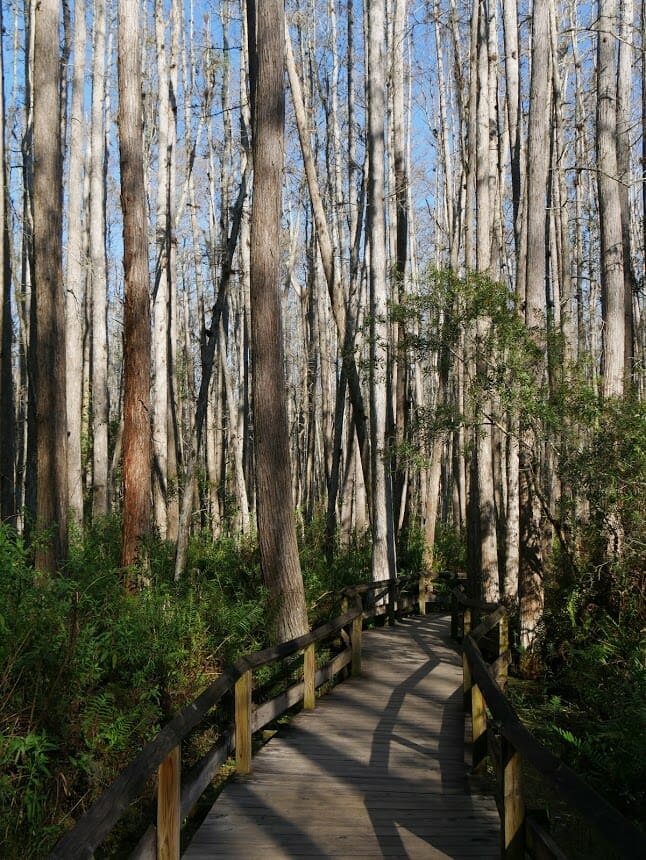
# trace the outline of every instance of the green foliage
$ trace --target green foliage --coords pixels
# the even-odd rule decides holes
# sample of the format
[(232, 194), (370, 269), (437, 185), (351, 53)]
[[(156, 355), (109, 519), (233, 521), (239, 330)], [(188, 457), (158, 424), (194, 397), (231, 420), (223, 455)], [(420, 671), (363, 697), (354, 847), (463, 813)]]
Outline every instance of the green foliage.
[[(468, 384), (468, 412), (477, 415), (483, 396), (495, 393), (504, 407), (533, 416), (539, 409), (539, 396), (534, 381), (534, 369), (543, 352), (531, 337), (518, 310), (516, 297), (508, 287), (480, 273), (470, 272), (463, 277), (450, 270), (430, 268), (421, 280), (419, 292), (409, 296), (393, 310), (394, 317), (407, 323), (408, 335), (403, 347), (423, 359), (437, 354), (440, 373), (447, 374), (457, 361), (467, 370), (472, 360), (478, 369)], [(439, 430), (450, 430), (468, 419), (437, 403), (432, 410), (418, 410), (417, 419), (431, 436)], [(477, 322), (486, 323), (477, 330)]]
[(0, 614), (0, 657), (4, 668), (0, 680), (0, 839), (6, 847), (5, 856), (41, 856), (65, 827), (72, 807), (81, 812), (172, 714), (198, 695), (225, 662), (265, 644), (263, 597), (255, 546), (225, 541), (220, 545), (198, 538), (190, 549), (192, 570), (185, 580), (177, 584), (172, 581), (172, 554), (166, 544), (152, 541), (149, 551), (148, 586), (132, 594), (120, 582), (119, 522), (111, 518), (97, 522), (83, 540), (74, 539), (65, 575), (44, 580), (35, 577), (26, 548), (8, 528), (0, 527), (0, 585), (4, 598)]
[(619, 624), (605, 612), (583, 607), (581, 591), (568, 594), (549, 593), (541, 645), (545, 671), (542, 680), (511, 689), (522, 715), (536, 733), (571, 766), (628, 816), (645, 824), (646, 790), (643, 781), (646, 759), (643, 739), (646, 735), (646, 711), (644, 707), (646, 692), (646, 671), (643, 634), (631, 623)]
[(439, 521), (436, 525), (433, 559), (433, 566), (436, 571), (458, 571), (466, 569), (466, 542), (463, 535), (458, 532), (455, 528)]
[[(432, 358), (428, 373), (445, 373), (448, 385), (457, 366), (476, 369), (466, 381), (467, 395), (463, 415), (450, 403), (430, 404), (426, 410), (417, 410), (414, 445), (428, 457), (429, 443), (436, 435), (481, 422), (483, 402), (494, 412), (488, 417), (509, 429), (508, 415), (534, 436), (538, 463), (541, 451), (553, 450), (553, 465), (561, 492), (559, 506), (549, 512), (558, 542), (544, 552), (545, 611), (539, 640), (531, 656), (542, 679), (515, 689), (527, 718), (552, 747), (629, 815), (639, 816), (646, 807), (643, 778), (646, 762), (643, 739), (646, 734), (646, 681), (644, 632), (646, 628), (646, 405), (628, 396), (622, 401), (601, 401), (590, 382), (593, 376), (587, 366), (566, 366), (561, 335), (548, 327), (529, 333), (510, 292), (505, 287), (475, 273), (461, 278), (448, 271), (428, 271), (418, 293), (396, 310), (413, 335), (405, 346), (423, 363)], [(463, 545), (449, 528), (438, 526), (434, 558), (439, 568), (464, 564)], [(550, 386), (539, 387), (535, 367), (542, 366), (547, 355)], [(546, 505), (551, 496), (544, 486)]]
[(585, 498), (589, 507), (589, 516), (579, 525), (573, 522), (573, 530), (577, 529), (581, 560), (580, 568), (588, 571), (587, 579), (582, 584), (591, 599), (605, 607), (619, 620), (624, 613), (637, 612), (643, 622), (646, 609), (644, 605), (646, 573), (646, 404), (630, 400), (609, 402), (597, 408), (593, 429), (583, 444), (569, 452), (563, 459), (562, 472), (568, 484), (577, 488), (577, 493)]
[(305, 524), (299, 543), (300, 556), (307, 603), (311, 606), (323, 593), (340, 591), (344, 587), (368, 581), (371, 576), (371, 538), (369, 532), (352, 534), (347, 542), (342, 544), (337, 534), (334, 539), (332, 556), (330, 560), (325, 515), (321, 513), (313, 517), (311, 521)]
[[(0, 526), (0, 588), (5, 599), (0, 606), (0, 800), (0, 836), (4, 857), (43, 857), (70, 822), (91, 803), (174, 712), (197, 696), (222, 668), (243, 653), (263, 648), (268, 642), (258, 545), (254, 537), (225, 537), (215, 542), (209, 534), (198, 534), (189, 544), (188, 573), (180, 583), (173, 582), (173, 552), (167, 543), (153, 539), (147, 548), (149, 565), (135, 593), (122, 585), (120, 563), (120, 523), (115, 517), (98, 520), (85, 536), (73, 536), (69, 561), (63, 575), (45, 579), (35, 576), (29, 551), (13, 531)], [(337, 546), (333, 562), (326, 561), (324, 519), (317, 519), (306, 528), (301, 547), (304, 576), (310, 604), (326, 592), (370, 578), (370, 535), (354, 535), (346, 546)], [(258, 675), (257, 683), (272, 682), (272, 672)]]
[(417, 523), (411, 523), (402, 533), (399, 537), (397, 549), (397, 567), (400, 574), (407, 574), (418, 573), (423, 569), (424, 563), (424, 554), (425, 544), (423, 531)]

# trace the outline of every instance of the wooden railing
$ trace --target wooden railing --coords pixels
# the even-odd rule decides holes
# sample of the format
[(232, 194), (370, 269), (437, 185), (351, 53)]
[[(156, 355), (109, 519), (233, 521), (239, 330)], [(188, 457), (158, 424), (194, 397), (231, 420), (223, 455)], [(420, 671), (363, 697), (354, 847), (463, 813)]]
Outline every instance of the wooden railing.
[[(507, 610), (503, 607), (468, 599), (455, 587), (452, 592), (452, 636), (457, 639), (462, 632), (465, 707), (471, 712), (472, 734), (472, 762), (475, 773), (482, 769), (487, 756), (492, 763), (498, 782), (497, 802), (501, 818), (501, 856), (507, 860), (519, 860), (527, 855), (538, 859), (566, 857), (550, 835), (530, 816), (526, 816), (522, 788), (521, 760), (526, 760), (563, 800), (600, 834), (610, 848), (620, 856), (634, 860), (638, 857), (646, 857), (646, 839), (642, 832), (535, 738), (523, 725), (503, 690), (511, 657), (509, 649)], [(485, 660), (479, 643), (497, 629), (497, 657), (491, 663)]]
[[(240, 658), (230, 666), (197, 698), (176, 715), (136, 757), (57, 844), (49, 856), (50, 860), (84, 860), (91, 857), (98, 846), (106, 839), (134, 802), (142, 796), (150, 779), (157, 774), (157, 824), (149, 827), (132, 856), (138, 858), (179, 858), (181, 821), (187, 816), (227, 758), (235, 752), (236, 771), (243, 774), (251, 771), (252, 735), (300, 702), (305, 710), (314, 708), (317, 688), (331, 681), (348, 665), (353, 676), (361, 672), (362, 623), (364, 619), (386, 614), (391, 624), (399, 614), (419, 607), (423, 613), (429, 594), (427, 581), (417, 575), (362, 585), (341, 593), (342, 614), (307, 634), (287, 642)], [(234, 698), (234, 722), (204, 758), (183, 778), (181, 772), (181, 744), (233, 690)], [(303, 655), (302, 679), (268, 702), (255, 706), (253, 702), (253, 672), (263, 667), (286, 660), (299, 652)], [(316, 648), (334, 637), (342, 639), (343, 647), (331, 660), (317, 669)]]

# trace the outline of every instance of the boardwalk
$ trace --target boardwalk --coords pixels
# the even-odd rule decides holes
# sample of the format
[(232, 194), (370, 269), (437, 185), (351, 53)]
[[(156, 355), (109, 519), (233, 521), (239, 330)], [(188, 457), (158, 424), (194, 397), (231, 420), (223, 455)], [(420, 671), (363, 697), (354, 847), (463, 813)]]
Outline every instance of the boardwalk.
[(499, 824), (494, 799), (470, 793), (465, 763), (460, 658), (448, 641), (448, 618), (427, 615), (364, 634), (363, 675), (342, 684), (318, 701), (315, 712), (303, 712), (263, 748), (253, 760), (254, 772), (227, 785), (183, 856), (189, 860), (220, 858), (243, 860), (283, 858), (493, 858), (499, 856)]

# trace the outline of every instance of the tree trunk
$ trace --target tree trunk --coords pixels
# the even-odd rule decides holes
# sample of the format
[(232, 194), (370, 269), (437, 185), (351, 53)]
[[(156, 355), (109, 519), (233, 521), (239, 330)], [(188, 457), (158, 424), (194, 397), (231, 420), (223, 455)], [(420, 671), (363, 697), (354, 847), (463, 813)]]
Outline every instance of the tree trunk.
[(624, 342), (625, 338), (624, 307), (624, 276), (621, 210), (618, 178), (616, 89), (617, 73), (615, 31), (617, 20), (616, 14), (617, 0), (598, 0), (597, 47), (597, 153), (599, 213), (601, 244), (600, 250), (601, 260), (602, 312), (603, 317), (602, 392), (605, 397), (621, 397), (624, 390)]
[(124, 398), (122, 566), (128, 567), (145, 560), (143, 542), (151, 533), (151, 485), (150, 380), (151, 345), (146, 203), (144, 179), (143, 110), (141, 88), (141, 69), (139, 23), (140, 8), (129, 0), (118, 0), (118, 35), (119, 131), (124, 253)]
[(67, 266), (66, 289), (66, 351), (67, 385), (68, 479), (70, 516), (78, 527), (83, 525), (82, 437), (83, 334), (85, 294), (85, 245), (84, 241), (85, 223), (82, 210), (84, 177), (84, 164), (85, 120), (83, 107), (86, 63), (86, 9), (85, 0), (78, 0), (74, 8), (74, 36), (70, 132)]
[[(489, 86), (489, 72), (488, 23), (486, 2), (479, 0), (477, 38), (477, 52), (476, 165), (476, 190), (477, 212), (476, 239), (476, 269), (486, 275), (490, 275), (493, 218), (490, 181), (491, 171), (490, 138), (491, 109)], [(479, 528), (479, 553), (482, 597), (487, 601), (494, 602), (499, 598), (499, 582), (495, 495), (493, 469), (493, 448), (490, 398), (485, 396), (477, 419), (476, 434), (476, 470)], [(476, 323), (476, 343), (483, 344), (488, 337), (491, 320), (480, 313)], [(479, 347), (476, 359), (476, 373), (481, 380), (486, 377), (485, 354)]]
[(36, 568), (52, 572), (67, 556), (67, 517), (68, 511), (65, 346), (65, 305), (62, 279), (61, 168), (60, 83), (59, 35), (60, 7), (58, 0), (42, 0), (35, 13), (34, 69), (33, 74), (34, 92), (34, 295), (36, 328), (30, 333), (36, 356), (35, 379), (36, 433), (37, 456), (36, 473), (37, 488), (36, 525), (43, 533), (36, 549)]
[[(11, 280), (10, 215), (7, 179), (8, 175), (5, 151), (5, 129), (6, 125), (4, 51), (0, 42), (0, 276), (1, 280), (0, 309), (0, 520), (14, 524), (16, 520), (15, 470), (16, 450), (16, 422), (14, 393), (12, 352), (13, 348), (13, 330), (11, 310)], [(4, 33), (2, 8), (0, 10), (0, 33)]]
[[(545, 348), (545, 332), (546, 224), (549, 151), (550, 87), (550, 13), (549, 0), (536, 0), (533, 11), (532, 69), (530, 91), (530, 107), (527, 156), (528, 167), (527, 190), (527, 234), (525, 323), (542, 356)], [(532, 429), (524, 428), (520, 456), (520, 557), (519, 584), (521, 645), (526, 648), (531, 645), (542, 613), (542, 564), (540, 538), (540, 509), (534, 485), (538, 478), (538, 442)], [(534, 383), (538, 388), (544, 384), (544, 361), (540, 360), (534, 370)]]
[(633, 298), (637, 291), (637, 287), (633, 261), (630, 193), (632, 172), (631, 167), (631, 128), (630, 103), (633, 90), (632, 83), (632, 32), (634, 13), (633, 0), (620, 0), (620, 17), (619, 50), (617, 85), (617, 141), (618, 187), (620, 200), (624, 279), (624, 382), (632, 385), (635, 374), (634, 336), (635, 332), (633, 306)]
[(372, 485), (371, 523), (373, 544), (372, 574), (374, 581), (395, 577), (396, 569), (391, 478), (386, 436), (387, 410), (388, 327), (385, 185), (385, 85), (384, 76), (385, 0), (377, 0), (370, 5), (367, 34), (368, 42), (368, 141), (369, 163), (367, 231), (370, 250), (369, 275), (370, 326), (370, 410)]
[(169, 204), (170, 153), (169, 144), (169, 93), (170, 85), (165, 34), (167, 23), (163, 0), (156, 0), (154, 13), (155, 29), (155, 43), (159, 91), (157, 121), (158, 142), (157, 153), (156, 239), (156, 270), (152, 309), (153, 326), (152, 333), (152, 360), (153, 380), (152, 391), (153, 509), (155, 524), (162, 539), (166, 539), (167, 529), (168, 461), (168, 428), (167, 415), (169, 399), (168, 386), (169, 310), (170, 294), (169, 271), (170, 261), (169, 230), (170, 219)]
[(367, 485), (369, 482), (369, 442), (366, 430), (366, 417), (359, 377), (354, 354), (354, 327), (351, 315), (347, 313), (339, 273), (335, 265), (334, 254), (317, 177), (314, 156), (312, 151), (305, 107), (288, 31), (286, 29), (286, 59), (292, 96), (307, 180), (314, 216), (318, 246), (330, 298), (330, 302), (338, 334), (339, 342), (343, 344), (342, 357), (348, 382), (349, 393), (353, 408), (352, 412), (360, 447), (361, 461)]
[(94, 34), (92, 74), (92, 116), (90, 190), (90, 240), (92, 315), (92, 382), (91, 386), (93, 458), (92, 507), (93, 516), (105, 516), (109, 509), (109, 494), (108, 475), (109, 471), (108, 434), (109, 412), (108, 381), (107, 281), (105, 235), (105, 194), (104, 175), (105, 153), (105, 124), (104, 101), (105, 95), (106, 9), (105, 0), (97, 0), (94, 5)]
[(270, 623), (275, 641), (287, 640), (308, 631), (308, 623), (298, 550), (292, 498), (279, 285), (280, 281), (280, 235), (284, 149), (284, 67), (285, 57), (284, 6), (282, 0), (264, 0), (259, 4), (251, 0), (247, 6), (253, 139), (254, 187), (251, 220), (251, 334), (253, 373), (254, 438), (256, 455), (257, 517), (262, 573), (269, 595)]
[[(396, 214), (395, 301), (401, 303), (406, 292), (409, 223), (408, 210), (408, 168), (406, 154), (405, 111), (405, 58), (404, 54), (407, 8), (407, 0), (394, 0), (393, 18), (392, 72), (392, 132)], [(395, 430), (394, 439), (396, 446), (393, 474), (393, 513), (396, 529), (404, 518), (406, 503), (404, 492), (406, 481), (406, 470), (403, 449), (408, 433), (407, 394), (407, 374), (408, 362), (404, 346), (405, 332), (403, 321), (399, 320), (394, 326), (394, 352), (393, 365), (395, 373), (394, 420)]]

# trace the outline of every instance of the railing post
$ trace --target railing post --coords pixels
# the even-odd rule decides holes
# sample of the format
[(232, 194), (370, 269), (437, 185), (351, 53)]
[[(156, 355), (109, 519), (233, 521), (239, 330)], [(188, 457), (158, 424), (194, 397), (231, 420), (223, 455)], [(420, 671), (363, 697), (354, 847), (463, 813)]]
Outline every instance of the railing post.
[[(471, 701), (472, 679), (467, 654), (463, 651), (463, 695), (464, 709), (468, 712), (471, 708)], [(463, 641), (470, 629), (471, 615), (471, 608), (465, 607), (463, 611)]]
[(487, 754), (487, 722), (485, 701), (478, 684), (473, 684), (471, 688), (472, 741), (472, 770), (476, 772), (480, 771)]
[(418, 609), (420, 615), (426, 615), (426, 605), (427, 589), (426, 576), (425, 572), (422, 572), (419, 577), (418, 588)]
[(313, 710), (315, 707), (315, 686), (316, 664), (315, 643), (311, 643), (304, 651), (304, 691), (303, 706), (304, 710)]
[(463, 640), (470, 633), (471, 629), (472, 614), (470, 607), (465, 607), (463, 613)]
[(181, 805), (180, 801), (181, 789), (181, 746), (177, 745), (169, 754), (159, 767), (158, 772), (157, 811), (157, 845), (156, 854), (157, 860), (179, 860), (180, 854)]
[(390, 626), (394, 625), (396, 617), (397, 586), (396, 580), (390, 580), (388, 586), (388, 622)]
[(467, 655), (463, 651), (463, 696), (464, 710), (468, 712), (471, 708), (471, 700), (472, 680), (470, 668)]
[(452, 591), (451, 596), (451, 622), (450, 635), (452, 640), (457, 640), (458, 636), (458, 616), (459, 606), (457, 597)]
[[(507, 652), (509, 648), (509, 623), (507, 615), (505, 615), (500, 619), (499, 626), (499, 656), (501, 656)], [(501, 670), (500, 675), (506, 678), (507, 674), (507, 664), (505, 663)]]
[(361, 675), (361, 660), (362, 638), (362, 625), (363, 619), (361, 613), (353, 620), (352, 627), (352, 637), (351, 641), (352, 657), (352, 676), (355, 677)]
[(505, 860), (521, 860), (525, 857), (524, 830), (525, 811), (522, 790), (521, 757), (505, 737), (501, 735), (501, 794), (502, 798), (501, 815), (501, 837), (502, 843), (501, 857)]
[(252, 701), (252, 674), (250, 670), (243, 673), (236, 683), (235, 688), (235, 732), (236, 754), (236, 773), (241, 774), (247, 774), (251, 772), (252, 745), (251, 717)]

